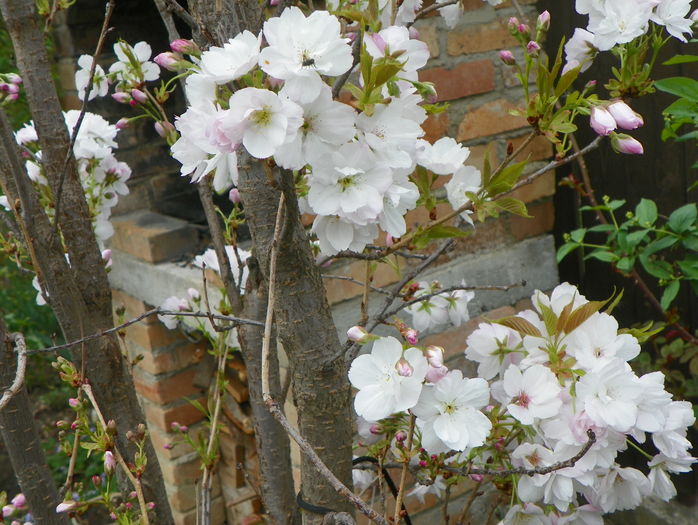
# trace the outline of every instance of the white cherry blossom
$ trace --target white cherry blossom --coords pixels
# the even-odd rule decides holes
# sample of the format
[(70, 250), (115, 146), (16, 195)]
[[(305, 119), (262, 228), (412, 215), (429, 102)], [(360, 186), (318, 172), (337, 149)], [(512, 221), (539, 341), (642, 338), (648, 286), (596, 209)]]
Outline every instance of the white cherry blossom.
[(555, 416), (563, 403), (559, 397), (561, 388), (555, 375), (547, 368), (541, 365), (533, 365), (522, 372), (518, 366), (512, 365), (504, 372), (503, 381), (503, 388), (510, 400), (506, 408), (514, 418), (527, 425), (533, 424), (535, 420), (549, 418)]
[(260, 38), (249, 31), (245, 30), (229, 40), (221, 47), (213, 46), (202, 53), (199, 65), (203, 73), (217, 84), (223, 84), (237, 79), (249, 72), (258, 62), (260, 50)]
[[(79, 99), (84, 100), (90, 75), (90, 71), (94, 60), (91, 55), (81, 55), (76, 64), (81, 68), (75, 74), (75, 84)], [(102, 67), (96, 64), (93, 80), (88, 99), (91, 100), (98, 96), (102, 97), (107, 94), (109, 87), (108, 80)]]

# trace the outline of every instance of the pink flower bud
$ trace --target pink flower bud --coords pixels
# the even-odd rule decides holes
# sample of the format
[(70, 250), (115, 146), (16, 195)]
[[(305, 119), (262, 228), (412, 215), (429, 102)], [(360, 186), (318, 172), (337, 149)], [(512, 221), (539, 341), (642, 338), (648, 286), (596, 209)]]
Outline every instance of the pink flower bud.
[(405, 331), (404, 336), (404, 337), (408, 344), (413, 345), (417, 344), (418, 340), (418, 332), (414, 329), (410, 328)]
[(79, 400), (75, 398), (69, 398), (68, 403), (70, 407), (75, 408), (80, 404)]
[(385, 41), (380, 34), (376, 33), (374, 33), (368, 36), (371, 38), (374, 43), (381, 53), (385, 53), (386, 43)]
[(551, 17), (549, 11), (544, 11), (538, 16), (536, 25), (537, 31), (545, 31), (549, 30)]
[(105, 268), (107, 268), (111, 267), (113, 262), (112, 259), (112, 253), (111, 249), (106, 249), (102, 251), (102, 260), (103, 260), (105, 264)]
[(589, 80), (585, 85), (585, 89), (587, 90), (594, 89), (598, 83), (597, 80)]
[(484, 480), (484, 475), (482, 474), (472, 474), (468, 476), (475, 482), (480, 482)]
[(516, 31), (520, 23), (518, 19), (515, 17), (510, 17), (508, 21), (508, 26), (509, 30), (513, 32)]
[(91, 478), (91, 480), (94, 486), (96, 487), (100, 487), (102, 482), (102, 480), (100, 476), (98, 475), (93, 475)]
[(188, 426), (184, 425), (180, 425), (179, 427), (179, 431), (183, 433), (188, 431)]
[(270, 0), (270, 6), (278, 6), (280, 0)]
[(9, 84), (5, 82), (0, 82), (0, 92), (8, 92), (9, 88)]
[(409, 35), (410, 39), (417, 39), (417, 41), (420, 37), (419, 31), (413, 26), (410, 26), (409, 29)]
[(148, 502), (146, 505), (146, 507), (149, 509), (147, 510), (151, 510), (155, 509), (156, 505), (155, 502)]
[(632, 110), (626, 103), (619, 99), (618, 101), (612, 102), (607, 108), (615, 120), (618, 126), (623, 129), (630, 130), (636, 129), (640, 127), (644, 124), (643, 118), (637, 113)]
[(541, 47), (540, 46), (537, 42), (532, 40), (528, 42), (527, 47), (527, 51), (529, 55), (536, 57), (539, 55)]
[(23, 493), (19, 493), (13, 497), (11, 501), (11, 503), (15, 508), (20, 509), (24, 508), (27, 504), (26, 498)]
[(392, 235), (388, 234), (386, 234), (386, 237), (385, 242), (387, 247), (392, 247), (394, 243), (394, 239)]
[(146, 102), (147, 98), (147, 96), (144, 92), (139, 89), (135, 88), (133, 88), (130, 93), (131, 93), (131, 97), (138, 103), (142, 103)]
[(6, 75), (6, 77), (7, 81), (13, 84), (17, 85), (22, 84), (23, 81), (21, 77), (17, 74), (13, 73), (10, 73)]
[(160, 66), (170, 71), (178, 71), (178, 64), (180, 61), (180, 57), (171, 52), (164, 52), (157, 55), (153, 58), (153, 61)]
[(116, 122), (115, 127), (120, 130), (123, 129), (127, 128), (129, 125), (129, 119), (124, 117), (122, 118), (121, 118)]
[(111, 512), (109, 516), (111, 520), (116, 521), (118, 518), (115, 513)]
[(395, 367), (399, 375), (403, 377), (411, 377), (413, 373), (413, 368), (404, 358), (400, 358), (396, 364)]
[(516, 64), (516, 60), (513, 54), (510, 50), (504, 50), (500, 51), (499, 56), (500, 60), (505, 64), (511, 66)]
[(128, 502), (127, 501), (124, 505), (127, 510), (129, 510), (133, 508), (133, 507), (132, 503)]
[(172, 423), (171, 421), (170, 427), (172, 431), (178, 431), (180, 427), (180, 425), (177, 421), (173, 421)]
[(594, 106), (592, 109), (590, 119), (590, 124), (592, 128), (598, 135), (607, 136), (617, 127), (616, 121), (608, 110), (601, 106)]
[(76, 430), (78, 427), (78, 421), (73, 421), (70, 425), (71, 430)]
[(517, 29), (518, 33), (525, 35), (526, 34), (529, 32), (529, 29), (527, 25), (522, 23), (518, 25)]
[(419, 462), (419, 466), (423, 468), (427, 467), (427, 461), (423, 460), (420, 460)]
[(175, 128), (170, 122), (166, 121), (159, 121), (154, 123), (154, 129), (158, 135), (166, 139), (171, 133), (175, 132)]
[(402, 442), (407, 438), (407, 434), (403, 431), (398, 431), (395, 436), (396, 441), (398, 442)]
[(349, 340), (362, 344), (368, 341), (369, 334), (363, 327), (359, 326), (352, 326), (347, 332), (347, 336)]
[(11, 102), (18, 100), (19, 96), (19, 94), (17, 93), (12, 93), (7, 96), (7, 100)]
[(229, 193), (229, 199), (232, 203), (236, 204), (240, 204), (242, 201), (240, 193), (238, 189), (236, 188), (232, 188)]
[(117, 91), (111, 95), (113, 99), (120, 103), (130, 103), (132, 99), (130, 95), (128, 93), (121, 91)]
[(643, 154), (644, 150), (642, 144), (634, 138), (628, 135), (620, 133), (614, 133), (611, 139), (611, 145), (616, 152), (627, 154)]
[(12, 515), (15, 511), (16, 510), (13, 505), (7, 505), (3, 506), (2, 511), (3, 517), (8, 517)]
[(197, 44), (191, 40), (183, 39), (177, 39), (170, 43), (170, 47), (173, 52), (186, 54), (198, 56), (201, 54), (201, 51)]
[(56, 513), (63, 513), (68, 512), (75, 509), (77, 505), (76, 501), (71, 500), (67, 500), (57, 505), (56, 509)]
[(436, 367), (432, 367), (430, 366), (427, 371), (426, 376), (425, 376), (428, 382), (435, 384), (437, 383), (446, 376), (448, 372), (448, 368), (444, 366)]
[(106, 474), (109, 475), (113, 472), (116, 465), (116, 459), (111, 451), (106, 451), (104, 455), (104, 469)]
[(131, 491), (129, 494), (128, 498), (131, 499), (135, 499), (137, 498), (137, 494), (136, 491)]
[(430, 366), (437, 368), (443, 366), (443, 348), (438, 346), (431, 345), (427, 348), (425, 352), (427, 360)]
[(170, 443), (168, 443), (162, 446), (166, 450), (172, 450), (174, 447), (174, 445)]
[(8, 93), (11, 94), (18, 94), (19, 92), (19, 88), (17, 84), (9, 84), (7, 90)]
[(381, 426), (377, 424), (372, 424), (369, 429), (370, 433), (374, 435), (379, 435), (383, 434), (383, 430)]
[(188, 287), (187, 292), (189, 296), (193, 301), (197, 301), (200, 300), (200, 294), (198, 290), (193, 288), (189, 288)]

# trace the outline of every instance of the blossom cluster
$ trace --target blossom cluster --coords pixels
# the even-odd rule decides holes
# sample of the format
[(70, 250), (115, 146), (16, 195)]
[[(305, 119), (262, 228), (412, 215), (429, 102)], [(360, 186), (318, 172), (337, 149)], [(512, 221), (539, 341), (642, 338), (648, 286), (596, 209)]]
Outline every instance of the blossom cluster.
[[(109, 220), (112, 208), (117, 204), (120, 195), (126, 195), (130, 192), (126, 182), (131, 175), (131, 169), (127, 164), (116, 159), (113, 151), (117, 148), (116, 137), (119, 130), (98, 114), (86, 112), (81, 123), (73, 148), (81, 183), (84, 189), (96, 237), (100, 243), (110, 238), (114, 230)], [(45, 209), (49, 214), (53, 213), (53, 196), (41, 162), (42, 155), (33, 121), (16, 131), (15, 138), (26, 158), (25, 164), (26, 172), (33, 183), (39, 187)], [(78, 120), (81, 111), (71, 110), (64, 113), (65, 123), (71, 136)]]
[[(394, 239), (406, 234), (404, 214), (415, 207), (420, 193), (410, 177), (418, 164), (442, 176), (460, 171), (470, 151), (448, 138), (433, 144), (420, 139), (424, 133), (420, 125), (427, 117), (422, 92), (433, 95), (433, 89), (418, 82), (417, 71), (427, 63), (429, 48), (404, 26), (388, 25), (376, 33), (366, 33), (363, 43), (367, 59), (376, 67), (386, 63), (397, 64), (394, 75), (376, 86), (374, 77), (362, 75), (358, 84), (381, 94), (379, 101), (359, 112), (352, 106), (333, 99), (332, 90), (326, 80), (348, 73), (354, 67), (351, 38), (342, 36), (339, 19), (325, 11), (316, 11), (307, 16), (294, 6), (265, 22), (262, 33), (257, 36), (245, 30), (220, 47), (212, 47), (198, 56), (190, 55), (192, 65), (185, 82), (189, 109), (177, 119), (175, 126), (180, 135), (172, 147), (172, 155), (182, 164), (181, 173), (197, 181), (213, 172), (213, 187), (220, 192), (237, 183), (237, 157), (241, 147), (258, 160), (272, 157), (279, 166), (300, 172), (304, 210), (317, 215), (313, 227), (322, 253), (333, 254), (345, 249), (360, 250), (377, 238), (379, 227)], [(464, 189), (453, 184), (449, 197), (453, 202), (467, 202)], [(468, 190), (479, 190), (479, 179), (470, 176)]]
[[(392, 428), (393, 449), (402, 447), (406, 410), (416, 418), (416, 451), (411, 460), (437, 480), (445, 467), (487, 467), (494, 471), (520, 467), (531, 471), (531, 475), (512, 476), (517, 501), (502, 522), (506, 524), (537, 517), (539, 523), (602, 523), (602, 514), (635, 507), (650, 494), (668, 501), (677, 493), (668, 474), (689, 471), (696, 459), (689, 454), (691, 444), (686, 438), (687, 428), (696, 421), (690, 402), (673, 400), (664, 387), (664, 376), (660, 371), (637, 376), (628, 363), (641, 352), (637, 338), (620, 329), (614, 317), (600, 311), (605, 303), (589, 301), (573, 286), (564, 282), (548, 296), (536, 290), (532, 298), (534, 308), (494, 323), (482, 323), (467, 339), (466, 357), (477, 364), (477, 378), (465, 378), (459, 370), (438, 370), (444, 367), (443, 349), (406, 347), (393, 337), (376, 338), (370, 354), (359, 355), (350, 366), (349, 379), (356, 389), (355, 410), (363, 420), (365, 444)], [(648, 459), (649, 474), (618, 464), (618, 454), (629, 446), (639, 449)], [(552, 466), (576, 457), (572, 464), (539, 475), (534, 469)], [(651, 442), (657, 454), (651, 455), (642, 448)], [(590, 444), (590, 430), (595, 440)]]
[(7, 74), (0, 73), (0, 107), (15, 101), (19, 98), (20, 86), (24, 80), (16, 73), (5, 73)]
[(647, 33), (651, 23), (664, 27), (669, 34), (683, 42), (687, 41), (686, 34), (692, 34), (692, 27), (697, 17), (696, 12), (689, 14), (691, 7), (691, 0), (576, 0), (576, 11), (589, 17), (587, 29), (577, 28), (565, 47), (568, 68), (581, 66), (583, 72), (588, 68), (599, 51), (607, 51), (620, 44), (626, 44)]
[[(474, 292), (461, 289), (440, 293), (441, 286), (437, 281), (429, 283), (422, 281), (414, 284), (411, 290), (414, 302), (405, 309), (412, 317), (411, 325), (418, 331), (429, 331), (436, 332), (442, 330), (450, 324), (456, 327), (469, 320), (468, 304), (474, 297)], [(424, 300), (418, 301), (421, 296), (426, 296)]]

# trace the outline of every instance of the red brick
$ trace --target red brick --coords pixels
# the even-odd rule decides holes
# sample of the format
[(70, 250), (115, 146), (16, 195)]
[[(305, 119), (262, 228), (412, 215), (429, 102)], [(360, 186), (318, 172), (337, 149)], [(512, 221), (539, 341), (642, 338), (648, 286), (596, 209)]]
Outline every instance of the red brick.
[(490, 23), (474, 25), (455, 29), (448, 34), (446, 47), (448, 54), (453, 56), (508, 48), (518, 45), (515, 39), (509, 32), (506, 19), (498, 19)]
[[(184, 425), (191, 425), (203, 419), (203, 414), (194, 406), (186, 400), (179, 401), (168, 406), (163, 406), (144, 400), (143, 406), (147, 422), (160, 429), (166, 431), (170, 431), (171, 423), (178, 422)], [(195, 398), (202, 404), (206, 404), (206, 398)]]
[[(541, 135), (536, 137), (535, 137), (527, 147), (519, 156), (517, 160), (522, 160), (527, 158), (531, 161), (550, 159), (553, 154), (553, 148), (551, 142)], [(510, 140), (510, 141), (515, 149), (519, 147), (528, 136), (528, 134), (514, 138)]]
[(552, 201), (548, 200), (528, 207), (528, 212), (533, 218), (526, 218), (514, 215), (510, 216), (510, 228), (512, 233), (517, 240), (533, 237), (551, 231), (554, 225), (554, 209)]
[[(127, 320), (132, 319), (153, 308), (152, 306), (120, 290), (112, 289), (112, 302), (115, 310), (118, 308), (124, 308), (123, 320)], [(139, 324), (151, 324), (160, 323), (156, 315), (151, 315), (139, 321)]]
[(439, 36), (440, 34), (439, 30), (432, 24), (428, 22), (418, 22), (415, 26), (419, 33), (419, 39), (425, 43), (426, 43), (429, 49), (431, 58), (435, 58), (439, 56), (440, 52)]
[(511, 197), (518, 199), (526, 203), (529, 203), (554, 194), (555, 192), (555, 174), (553, 169), (547, 173), (539, 177), (531, 183), (520, 188), (511, 194)]
[(200, 361), (203, 353), (205, 350), (202, 344), (183, 344), (174, 348), (154, 351), (142, 349), (137, 345), (133, 344), (127, 339), (126, 344), (129, 351), (129, 357), (133, 362), (139, 356), (143, 357), (136, 362), (137, 368), (153, 375), (176, 371), (186, 368)]
[(434, 68), (421, 71), (419, 75), (420, 80), (434, 83), (437, 93), (438, 101), (447, 101), (492, 91), (495, 87), (494, 81), (495, 69), (491, 60), (486, 59), (462, 63), (451, 69), (441, 68)]
[(430, 115), (422, 125), (422, 127), (425, 132), (424, 139), (432, 143), (448, 134), (449, 120), (448, 111), (434, 115)]
[(528, 126), (524, 117), (511, 115), (508, 111), (517, 109), (516, 105), (505, 99), (497, 99), (467, 112), (459, 126), (457, 137), (457, 141), (467, 141), (475, 138), (488, 136)]
[(184, 397), (190, 397), (194, 396), (198, 397), (201, 393), (193, 384), (197, 369), (193, 367), (181, 372), (165, 377), (153, 376), (137, 369), (133, 373), (135, 387), (138, 393), (149, 400), (159, 404), (166, 404)]
[(165, 461), (161, 462), (161, 468), (164, 481), (172, 486), (191, 484), (195, 483), (201, 476), (202, 472), (200, 459), (197, 453), (191, 451), (191, 453), (171, 461)]

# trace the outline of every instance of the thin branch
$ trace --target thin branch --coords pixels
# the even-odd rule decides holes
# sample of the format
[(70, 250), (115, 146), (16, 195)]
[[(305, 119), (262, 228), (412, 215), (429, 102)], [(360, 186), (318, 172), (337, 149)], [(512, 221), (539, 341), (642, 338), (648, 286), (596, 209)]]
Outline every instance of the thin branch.
[[(341, 275), (325, 274), (321, 274), (322, 279), (329, 279), (342, 280), (350, 282), (359, 286), (364, 287), (366, 283), (353, 278), (348, 276)], [(373, 291), (383, 294), (391, 295), (391, 292), (379, 287), (369, 284), (369, 288)]]
[(26, 371), (27, 359), (28, 354), (24, 337), (21, 333), (14, 334), (14, 340), (18, 355), (17, 360), (17, 366), (14, 380), (8, 389), (5, 391), (0, 399), (0, 411), (4, 409), (13, 397), (19, 392), (23, 385)]
[(285, 194), (282, 192), (280, 196), (276, 217), (274, 233), (270, 249), (269, 275), (267, 307), (262, 347), (262, 361), (261, 365), (262, 381), (262, 399), (268, 404), (273, 401), (270, 394), (269, 375), (269, 354), (275, 297), (276, 266), (278, 253), (278, 245), (283, 223), (283, 217), (285, 205)]
[(172, 14), (172, 10), (168, 8), (167, 0), (154, 0), (159, 13), (164, 24), (167, 32), (169, 41), (172, 42), (180, 38), (180, 36), (175, 24)]
[(521, 20), (521, 22), (523, 22), (525, 18), (525, 14), (520, 4), (519, 4), (518, 0), (512, 0), (512, 3), (516, 10)]
[[(444, 7), (456, 4), (461, 0), (447, 0), (444, 2), (437, 2), (416, 12), (415, 16), (415, 20), (422, 18), (428, 14), (433, 12)], [(408, 27), (412, 25), (414, 22), (407, 24)]]
[(93, 56), (81, 109), (71, 134), (70, 141), (65, 157), (62, 171), (56, 188), (55, 217), (56, 224), (58, 224), (60, 219), (60, 208), (63, 185), (73, 153), (73, 149), (83, 120), (87, 110), (87, 105), (89, 101), (89, 96), (93, 88), (94, 80), (97, 64), (97, 58), (101, 53), (106, 37), (110, 30), (109, 23), (115, 7), (115, 0), (108, 0), (102, 26)]
[[(129, 468), (119, 450), (114, 445), (113, 450), (115, 458), (127, 477), (134, 487), (136, 492), (141, 514), (141, 519), (142, 525), (149, 525), (148, 511), (145, 500), (141, 483), (139, 479), (135, 477)], [(81, 386), (82, 391), (86, 394), (96, 413), (100, 422), (105, 430), (107, 429), (107, 424), (94, 396), (90, 383), (83, 383)]]
[(504, 470), (496, 470), (485, 468), (473, 468), (469, 466), (465, 468), (444, 467), (444, 469), (455, 474), (464, 475), (472, 474), (487, 475), (500, 478), (515, 475), (526, 475), (530, 476), (537, 475), (544, 475), (561, 469), (573, 467), (590, 449), (596, 443), (596, 435), (590, 428), (587, 431), (588, 440), (576, 455), (566, 460), (557, 462), (550, 465), (529, 469), (522, 467)]
[(402, 503), (408, 470), (410, 457), (410, 453), (412, 449), (415, 423), (416, 418), (414, 414), (410, 414), (408, 433), (404, 461), (402, 466), (401, 475), (398, 487), (395, 504), (394, 523), (399, 524), (402, 520), (401, 512), (402, 510)]
[(518, 147), (511, 154), (506, 156), (502, 161), (495, 171), (495, 173), (499, 173), (523, 151), (533, 140), (539, 134), (535, 131), (531, 131), (526, 137)]
[(360, 56), (362, 43), (361, 32), (357, 32), (356, 37), (352, 46), (352, 51), (353, 59), (352, 66), (335, 81), (332, 89), (332, 93), (334, 100), (338, 97), (341, 90), (356, 66), (360, 61)]
[(165, 0), (167, 10), (174, 14), (178, 17), (193, 30), (195, 31), (199, 29), (199, 25), (196, 21), (187, 10), (182, 7), (176, 0)]
[[(384, 247), (368, 245), (365, 249), (375, 251), (375, 253), (362, 253), (345, 250), (338, 252), (331, 256), (323, 256), (317, 260), (317, 265), (322, 266), (328, 262), (337, 259), (346, 258), (372, 261), (382, 259), (387, 255), (382, 252), (386, 249)], [(407, 259), (414, 259), (425, 260), (429, 256), (423, 254), (413, 253), (401, 250), (397, 250), (391, 253), (394, 255), (398, 255)]]
[(371, 264), (369, 261), (365, 261), (365, 273), (363, 290), (360, 308), (360, 319), (358, 323), (359, 326), (364, 326), (368, 320), (369, 295), (371, 274)]
[(65, 481), (59, 492), (62, 499), (71, 487), (73, 482), (74, 474), (77, 458), (78, 453), (80, 449), (79, 445), (80, 439), (80, 431), (78, 427), (75, 432), (71, 454), (69, 462), (69, 466)]
[(219, 314), (213, 314), (206, 312), (184, 312), (167, 310), (163, 310), (159, 308), (153, 308), (119, 325), (96, 334), (89, 335), (75, 341), (49, 347), (28, 350), (26, 354), (32, 354), (48, 352), (52, 352), (78, 345), (119, 331), (127, 327), (139, 322), (148, 317), (155, 314), (175, 316), (205, 318), (213, 317), (215, 319), (225, 321), (229, 321), (237, 325), (244, 324), (256, 326), (265, 326), (261, 322), (254, 320), (241, 318)]

